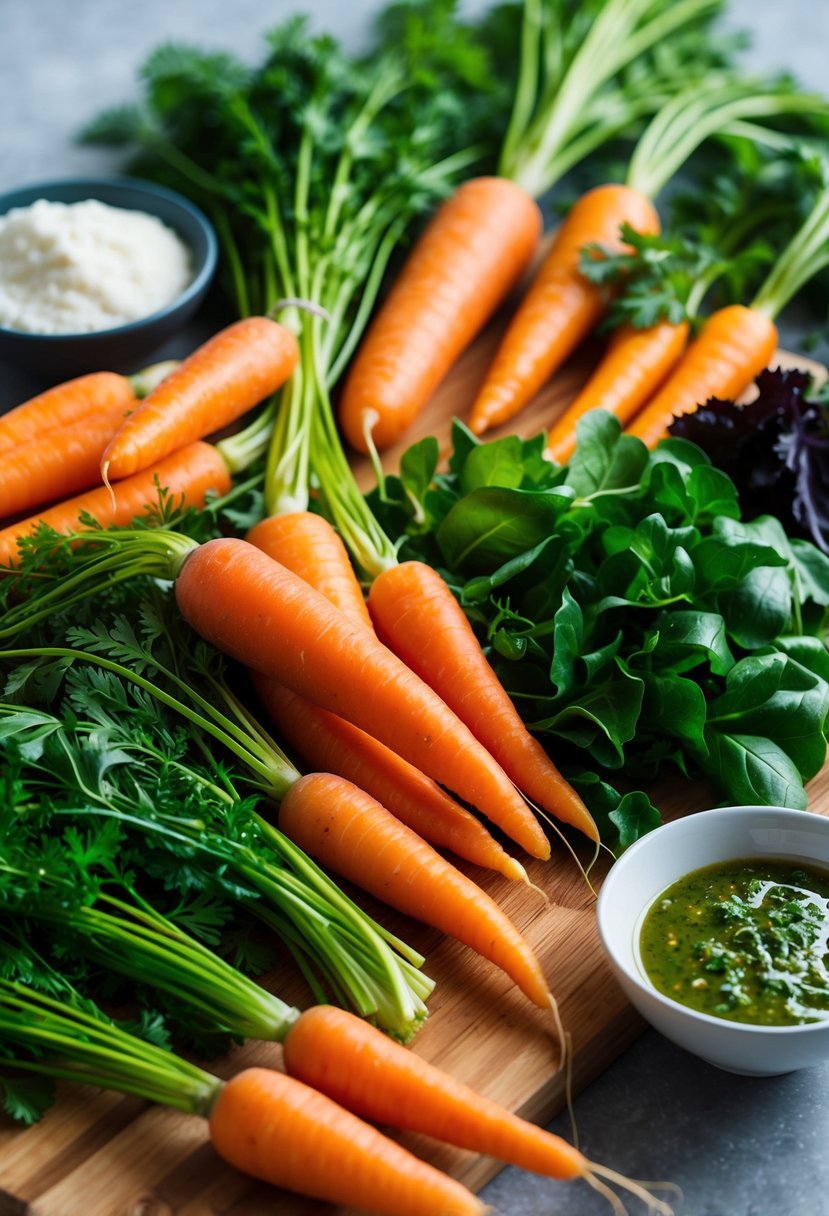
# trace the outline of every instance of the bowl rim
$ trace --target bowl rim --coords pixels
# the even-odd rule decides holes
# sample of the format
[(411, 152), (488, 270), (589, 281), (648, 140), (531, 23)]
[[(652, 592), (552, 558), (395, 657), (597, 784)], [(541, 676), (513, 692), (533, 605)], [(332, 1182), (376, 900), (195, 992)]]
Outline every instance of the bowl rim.
[(6, 205), (8, 199), (19, 194), (23, 195), (69, 187), (88, 188), (93, 191), (101, 187), (126, 188), (147, 196), (164, 199), (189, 215), (200, 229), (205, 240), (205, 251), (192, 279), (185, 289), (166, 305), (143, 317), (117, 326), (91, 331), (46, 334), (14, 329), (0, 324), (0, 336), (23, 344), (76, 343), (86, 344), (126, 335), (150, 326), (184, 307), (207, 288), (216, 271), (219, 253), (218, 236), (212, 223), (201, 208), (183, 195), (168, 187), (138, 177), (126, 175), (95, 175), (76, 177), (69, 176), (23, 184), (0, 193), (0, 218), (17, 204)]
[[(652, 830), (624, 851), (611, 867), (601, 886), (596, 906), (596, 923), (604, 951), (619, 974), (645, 998), (666, 1012), (712, 1028), (724, 1034), (782, 1037), (826, 1033), (829, 1028), (829, 1018), (807, 1023), (787, 1025), (761, 1025), (722, 1018), (696, 1010), (664, 994), (627, 965), (610, 943), (605, 923), (613, 898), (614, 887), (621, 881), (619, 875), (623, 874), (625, 859), (646, 851), (652, 847), (652, 839), (658, 834), (663, 841), (666, 835), (676, 834), (699, 816), (702, 820), (734, 818), (734, 813), (779, 819), (784, 818), (794, 823), (809, 815), (824, 824), (829, 834), (829, 817), (811, 811), (775, 806), (746, 804), (714, 808), (679, 817)], [(640, 925), (645, 912), (659, 894), (651, 897), (637, 913), (636, 926)], [(682, 872), (689, 873), (701, 866), (696, 866)], [(667, 881), (660, 891), (671, 884)], [(715, 857), (710, 864), (718, 863)]]

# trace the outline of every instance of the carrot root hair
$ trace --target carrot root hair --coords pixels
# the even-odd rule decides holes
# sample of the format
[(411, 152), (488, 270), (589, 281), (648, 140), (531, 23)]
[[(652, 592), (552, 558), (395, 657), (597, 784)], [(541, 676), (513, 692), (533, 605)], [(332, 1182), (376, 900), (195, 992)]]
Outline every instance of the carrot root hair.
[(612, 1183), (616, 1186), (634, 1196), (646, 1206), (648, 1216), (674, 1216), (674, 1207), (653, 1195), (652, 1191), (656, 1189), (673, 1190), (681, 1200), (681, 1191), (676, 1185), (668, 1182), (654, 1182), (631, 1179), (620, 1173), (609, 1168), (590, 1161), (583, 1176), (585, 1181), (595, 1190), (607, 1199), (617, 1216), (627, 1216), (628, 1210), (620, 1197), (608, 1184)]

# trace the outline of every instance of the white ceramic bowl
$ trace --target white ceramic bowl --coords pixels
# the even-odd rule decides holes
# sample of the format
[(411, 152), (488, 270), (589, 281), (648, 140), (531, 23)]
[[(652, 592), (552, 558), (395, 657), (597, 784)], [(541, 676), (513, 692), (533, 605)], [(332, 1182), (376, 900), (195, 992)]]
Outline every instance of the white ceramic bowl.
[(659, 992), (646, 975), (639, 956), (638, 942), (644, 915), (655, 898), (677, 879), (699, 868), (727, 860), (763, 857), (784, 859), (829, 870), (829, 818), (814, 813), (763, 806), (742, 806), (703, 811), (658, 827), (625, 851), (612, 867), (601, 888), (597, 911), (600, 936), (617, 978), (629, 1000), (648, 1022), (673, 1042), (722, 1069), (748, 1075), (773, 1075), (803, 1068), (829, 1058), (829, 1020), (793, 1026), (756, 1026), (727, 1020), (691, 1010)]

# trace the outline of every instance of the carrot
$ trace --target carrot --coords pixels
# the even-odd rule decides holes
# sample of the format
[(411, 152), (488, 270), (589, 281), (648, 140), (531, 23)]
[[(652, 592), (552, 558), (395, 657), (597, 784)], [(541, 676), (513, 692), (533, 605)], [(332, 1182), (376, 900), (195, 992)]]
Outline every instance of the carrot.
[(667, 428), (674, 417), (694, 410), (712, 397), (731, 399), (739, 396), (768, 364), (777, 347), (778, 336), (775, 324), (764, 311), (740, 305), (729, 305), (711, 314), (668, 379), (626, 428), (651, 448), (668, 433)]
[[(657, 1200), (643, 1186), (591, 1161), (565, 1140), (517, 1116), (393, 1040), (358, 1017), (331, 1006), (314, 1006), (304, 1011), (290, 1029), (283, 1045), (285, 1071), (361, 1117), (404, 1131), (418, 1133), (563, 1182), (583, 1179), (610, 1199), (612, 1195), (599, 1179), (607, 1179), (640, 1198), (652, 1213), (670, 1216), (669, 1206)], [(614, 1210), (623, 1210), (615, 1196)]]
[(374, 580), (369, 593), (369, 610), (379, 638), (443, 698), (528, 798), (562, 821), (577, 827), (594, 841), (599, 839), (598, 830), (584, 803), (559, 772), (539, 742), (530, 733), (488, 661), (461, 606), (439, 573), (424, 563), (410, 560), (384, 571)]
[(495, 761), (438, 696), (362, 626), (350, 625), (346, 616), (307, 583), (244, 540), (225, 538), (205, 542), (188, 555), (175, 581), (179, 609), (194, 629), (219, 649), (368, 732), (482, 812), (531, 854), (546, 859), (551, 848), (536, 818)]
[(320, 515), (305, 511), (296, 511), (266, 517), (247, 532), (246, 540), (307, 582), (345, 613), (353, 624), (362, 623), (368, 629), (373, 629), (363, 593), (344, 544), (334, 528)]
[(542, 227), (541, 212), (532, 197), (506, 177), (479, 177), (466, 182), (442, 204), (414, 248), (366, 334), (344, 384), (339, 411), (340, 423), (349, 445), (365, 453), (371, 444), (383, 449), (396, 442), (418, 414), (460, 354), (489, 319), (528, 266), (538, 244)]
[(137, 399), (129, 378), (115, 373), (103, 371), (81, 376), (51, 388), (0, 416), (0, 453), (45, 434), (75, 424), (81, 419), (93, 414), (126, 411), (136, 406)]
[(604, 357), (572, 403), (563, 410), (550, 429), (547, 441), (547, 451), (558, 464), (566, 464), (575, 450), (577, 422), (589, 411), (599, 408), (611, 412), (624, 426), (659, 388), (681, 356), (688, 340), (689, 322), (683, 321), (678, 324), (662, 321), (649, 328), (639, 329), (625, 325), (613, 333)]
[(590, 1166), (582, 1153), (560, 1138), (509, 1112), (501, 1105), (480, 1094), (356, 1016), (325, 1004), (304, 1009), (283, 1040), (284, 1065), (287, 1073), (324, 1094), (357, 1115), (399, 1130), (423, 1134), (531, 1171), (566, 1181), (582, 1177)]
[(296, 1079), (266, 1068), (248, 1068), (224, 1083), (208, 1115), (211, 1144), (224, 1160), (247, 1175), (311, 1198), (391, 1216), (482, 1216), (488, 1209), (463, 1185), (420, 1159), (324, 1095)]
[(77, 530), (81, 514), (89, 514), (104, 527), (112, 525), (124, 526), (147, 509), (148, 504), (157, 502), (159, 486), (166, 489), (174, 500), (181, 500), (184, 506), (203, 507), (207, 492), (225, 493), (230, 487), (230, 477), (226, 464), (214, 447), (199, 441), (158, 463), (155, 467), (116, 484), (112, 492), (102, 486), (49, 508), (40, 514), (18, 522), (0, 531), (0, 566), (13, 566), (17, 555), (19, 539), (29, 535), (43, 522), (57, 532), (64, 533)]
[(3, 452), (0, 467), (0, 518), (14, 515), (43, 503), (56, 501), (98, 484), (100, 455), (123, 419), (123, 409), (119, 407), (113, 412), (90, 414), (76, 422), (23, 442)]
[(621, 224), (628, 223), (639, 233), (658, 233), (660, 220), (649, 197), (624, 185), (605, 184), (587, 192), (577, 200), (561, 226), (548, 253), (506, 331), (470, 410), (469, 427), (477, 435), (512, 418), (543, 386), (596, 325), (605, 308), (602, 290), (579, 273), (579, 263), (583, 246), (596, 242), (617, 253), (624, 248), (620, 235)]
[(366, 792), (331, 773), (311, 773), (294, 782), (283, 798), (278, 812), (281, 831), (324, 866), (390, 906), (457, 939), (503, 970), (535, 1005), (549, 1011), (552, 999), (542, 968), (530, 946), (497, 903)]
[(528, 881), (524, 868), (506, 852), (481, 823), (428, 777), (383, 744), (343, 719), (311, 703), (263, 676), (253, 673), (253, 681), (259, 697), (283, 738), (310, 770), (334, 773), (366, 791), (423, 839), (439, 848), (445, 848), (473, 864), (496, 871), (511, 879)]
[(124, 423), (105, 450), (101, 460), (101, 473), (105, 482), (118, 480), (151, 466), (174, 451), (223, 428), (277, 390), (290, 377), (298, 358), (298, 345), (292, 333), (268, 317), (252, 316), (224, 328), (185, 359), (150, 393)]

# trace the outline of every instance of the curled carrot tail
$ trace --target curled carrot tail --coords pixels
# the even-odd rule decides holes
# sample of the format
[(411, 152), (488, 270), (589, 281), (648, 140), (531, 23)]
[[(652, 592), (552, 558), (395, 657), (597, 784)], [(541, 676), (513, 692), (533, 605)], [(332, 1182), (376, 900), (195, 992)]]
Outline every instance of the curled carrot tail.
[(374, 580), (369, 595), (369, 609), (379, 638), (444, 699), (507, 773), (518, 789), (556, 818), (578, 828), (596, 842), (599, 837), (595, 823), (580, 797), (561, 775), (539, 742), (530, 734), (484, 654), (465, 614), (441, 574), (422, 562), (409, 561), (387, 569)]
[(361, 1117), (404, 1131), (415, 1132), (563, 1181), (582, 1177), (590, 1166), (581, 1153), (561, 1138), (523, 1120), (398, 1043), (363, 1020), (331, 1006), (315, 1006), (305, 1010), (291, 1028), (283, 1044), (285, 1068), (290, 1073)]
[(412, 252), (368, 330), (346, 379), (340, 405), (339, 420), (349, 444), (361, 453), (368, 450), (367, 435), (378, 449), (388, 447), (403, 435), (463, 350), (488, 320), (527, 267), (538, 245), (542, 227), (541, 212), (531, 196), (506, 178), (484, 177), (467, 181), (439, 209)]
[(175, 450), (215, 432), (242, 416), (282, 386), (291, 374), (298, 360), (298, 345), (293, 333), (266, 317), (252, 315), (221, 330), (177, 366), (154, 388), (124, 423), (105, 450), (101, 462), (101, 473), (105, 483), (120, 479), (147, 468)]
[(201, 544), (187, 557), (175, 583), (178, 607), (193, 628), (219, 649), (365, 730), (480, 811), (536, 857), (547, 859), (551, 847), (534, 814), (492, 757), (443, 701), (364, 626), (351, 625), (345, 615), (303, 580), (244, 540), (223, 538)]
[(171, 501), (177, 505), (203, 508), (208, 493), (224, 494), (230, 489), (231, 479), (226, 464), (214, 446), (199, 441), (170, 456), (153, 467), (117, 483), (112, 489), (102, 486), (52, 507), (37, 515), (16, 523), (0, 531), (0, 566), (12, 566), (17, 558), (19, 539), (34, 532), (41, 522), (61, 534), (76, 530), (80, 525), (80, 515), (87, 513), (103, 527), (126, 525), (158, 503), (159, 488), (167, 490)]
[(712, 397), (729, 400), (739, 397), (768, 364), (777, 347), (778, 334), (775, 324), (764, 312), (740, 305), (729, 305), (711, 314), (663, 386), (634, 418), (626, 430), (651, 447), (668, 434), (668, 427), (675, 416), (694, 411)]
[(675, 325), (665, 321), (644, 330), (626, 326), (614, 332), (605, 355), (579, 394), (555, 421), (548, 434), (547, 449), (557, 463), (565, 465), (572, 455), (576, 444), (576, 425), (585, 414), (594, 409), (601, 408), (613, 414), (624, 426), (659, 388), (679, 359), (687, 343), (689, 324), (684, 321)]
[(660, 221), (653, 205), (643, 194), (621, 185), (602, 185), (581, 196), (561, 226), (549, 252), (506, 331), (469, 415), (469, 427), (476, 435), (509, 420), (529, 402), (580, 343), (588, 336), (605, 310), (601, 290), (578, 272), (583, 246), (596, 242), (616, 252), (624, 248), (620, 235), (621, 226), (626, 222), (638, 232), (658, 233)]
[(373, 629), (362, 590), (344, 544), (335, 529), (320, 515), (305, 510), (266, 517), (249, 530), (245, 539), (310, 584), (343, 612), (352, 624), (363, 624), (369, 631)]
[(209, 1115), (210, 1141), (222, 1159), (250, 1176), (304, 1196), (388, 1216), (482, 1216), (488, 1209), (464, 1186), (418, 1158), (349, 1111), (297, 1079), (265, 1068), (248, 1068), (224, 1084)]
[(90, 415), (110, 412), (121, 414), (137, 406), (138, 402), (131, 383), (127, 377), (116, 373), (103, 371), (90, 373), (65, 382), (49, 389), (0, 416), (0, 452), (50, 433), (54, 433)]
[(513, 880), (529, 881), (524, 867), (507, 853), (482, 824), (433, 781), (390, 749), (350, 723), (309, 702), (263, 676), (253, 673), (253, 682), (264, 705), (285, 740), (309, 770), (335, 773), (367, 792), (422, 838), (438, 848), (446, 848), (473, 864), (496, 871)]
[(551, 996), (542, 968), (530, 946), (496, 902), (363, 790), (330, 773), (315, 773), (304, 776), (290, 788), (280, 804), (280, 829), (318, 862), (393, 907), (461, 941), (508, 974), (531, 1001), (547, 1012), (551, 1007)]

